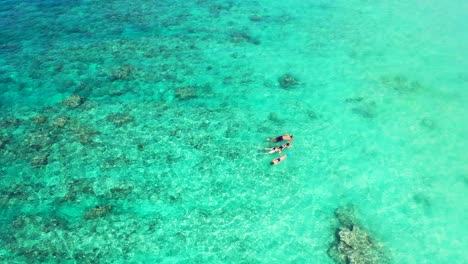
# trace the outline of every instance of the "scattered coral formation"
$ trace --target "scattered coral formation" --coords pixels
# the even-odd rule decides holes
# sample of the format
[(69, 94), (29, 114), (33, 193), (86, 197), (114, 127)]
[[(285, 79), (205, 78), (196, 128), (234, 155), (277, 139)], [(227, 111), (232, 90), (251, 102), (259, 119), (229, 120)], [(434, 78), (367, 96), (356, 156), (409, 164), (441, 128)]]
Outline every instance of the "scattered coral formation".
[(259, 39), (257, 38), (252, 37), (252, 36), (245, 32), (235, 32), (237, 33), (232, 33), (230, 36), (231, 42), (236, 43), (243, 43), (243, 42), (252, 44), (256, 45), (260, 45), (261, 43)]
[(294, 75), (287, 73), (278, 78), (278, 82), (281, 88), (286, 89), (290, 89), (294, 88), (299, 85), (299, 81)]
[[(186, 256), (181, 261), (199, 263), (260, 263), (261, 250), (283, 248), (265, 232), (257, 230), (271, 218), (276, 233), (282, 225), (270, 213), (276, 205), (270, 198), (277, 194), (287, 206), (283, 193), (295, 194), (294, 179), (287, 174), (270, 177), (265, 170), (252, 165), (252, 158), (242, 158), (240, 154), (250, 157), (253, 134), (267, 134), (292, 120), (300, 125), (299, 119), (288, 112), (263, 112), (259, 115), (270, 122), (260, 122), (252, 111), (236, 111), (243, 106), (237, 99), (255, 94), (264, 81), (258, 74), (260, 68), (239, 70), (244, 58), (254, 59), (243, 54), (246, 48), (260, 49), (261, 42), (289, 35), (264, 35), (259, 31), (278, 26), (282, 28), (293, 18), (284, 11), (269, 13), (248, 5), (248, 12), (230, 17), (220, 27), (205, 19), (206, 12), (211, 19), (238, 12), (242, 6), (231, 2), (197, 0), (188, 2), (149, 4), (125, 1), (90, 1), (68, 14), (62, 5), (81, 5), (81, 1), (37, 1), (57, 23), (41, 23), (33, 29), (47, 36), (22, 43), (9, 40), (1, 45), (2, 50), (28, 62), (23, 65), (9, 65), (9, 58), (0, 71), (0, 83), (24, 102), (0, 119), (0, 153), (5, 164), (1, 170), (0, 205), (5, 217), (2, 221), (0, 262), (33, 263), (77, 262), (81, 263), (140, 262), (140, 252), (154, 256), (154, 263), (170, 262), (176, 256)], [(338, 263), (374, 263), (374, 253), (379, 247), (375, 240), (354, 218), (354, 212), (337, 210), (336, 216), (340, 224), (335, 242), (328, 252)], [(346, 99), (352, 112), (365, 118), (376, 117), (376, 104), (362, 97)], [(423, 88), (415, 82), (396, 77), (381, 81), (399, 94), (415, 92)], [(291, 90), (304, 84), (294, 74), (277, 74), (268, 86)], [(95, 10), (103, 11), (80, 17), (86, 21), (73, 24), (70, 15), (88, 14)], [(424, 205), (428, 204), (428, 197), (416, 195), (413, 200)], [(431, 128), (436, 121), (421, 119), (421, 126)], [(319, 116), (312, 110), (304, 113), (311, 121)], [(0, 106), (4, 111), (11, 94), (6, 94)], [(192, 12), (194, 5), (206, 7), (205, 12)], [(230, 93), (212, 94), (211, 86)], [(243, 18), (251, 28), (234, 24)], [(31, 2), (30, 9), (37, 13), (41, 7)], [(42, 46), (44, 50), (35, 58), (31, 55)], [(257, 196), (263, 183), (268, 191)], [(228, 52), (215, 53), (229, 46)], [(4, 69), (11, 66), (14, 70), (4, 73)], [(70, 96), (58, 104), (64, 94)], [(21, 42), (28, 32), (21, 32)], [(154, 11), (162, 15), (155, 19)]]
[(351, 97), (353, 98), (349, 98), (345, 99), (345, 103), (349, 104), (351, 107), (351, 111), (361, 117), (366, 118), (370, 118), (368, 119), (375, 118), (377, 115), (377, 105), (375, 101), (371, 100), (367, 100), (366, 98), (362, 97)]
[(175, 90), (175, 97), (180, 100), (187, 100), (195, 98), (197, 98), (197, 91), (196, 87), (192, 86), (184, 86), (182, 87), (177, 87)]
[(29, 147), (33, 149), (38, 150), (46, 149), (53, 145), (55, 141), (55, 135), (51, 133), (52, 132), (46, 129), (42, 129), (37, 131), (36, 131), (28, 135), (25, 141), (25, 142)]
[(114, 114), (111, 114), (106, 117), (106, 120), (112, 123), (117, 127), (120, 127), (133, 121), (134, 119), (134, 117), (130, 115), (122, 113), (118, 113)]
[(284, 124), (285, 120), (280, 117), (279, 116), (278, 114), (274, 112), (270, 112), (268, 116), (268, 120), (278, 125), (280, 125)]
[(66, 186), (68, 190), (61, 200), (61, 202), (64, 202), (75, 201), (82, 197), (86, 195), (95, 195), (95, 193), (93, 187), (93, 180), (91, 179), (87, 179), (84, 178), (80, 179), (74, 179), (70, 181), (66, 184)]
[(76, 140), (81, 143), (87, 145), (85, 144), (90, 144), (94, 142), (94, 140), (95, 136), (100, 134), (100, 132), (91, 127), (87, 126), (76, 126), (78, 127), (74, 127), (72, 131)]
[(0, 149), (2, 149), (8, 142), (8, 138), (4, 137), (0, 137)]
[(73, 94), (66, 98), (62, 103), (63, 104), (69, 108), (72, 109), (76, 108), (83, 104), (86, 100), (85, 98), (79, 95)]
[(132, 77), (132, 73), (134, 72), (134, 68), (133, 66), (129, 64), (126, 64), (122, 66), (112, 71), (112, 72), (109, 77), (111, 82), (116, 81), (123, 81), (130, 80)]
[(34, 123), (39, 124), (43, 124), (49, 119), (45, 116), (39, 115), (41, 116), (37, 116), (33, 118)]
[(132, 186), (128, 186), (122, 185), (123, 186), (118, 186), (110, 189), (110, 194), (113, 199), (123, 199), (127, 197), (133, 192), (133, 188)]
[(336, 263), (351, 264), (377, 264), (388, 263), (388, 259), (384, 254), (382, 246), (372, 238), (371, 238), (369, 234), (361, 228), (357, 221), (355, 214), (355, 209), (351, 206), (338, 208), (335, 212), (335, 216), (340, 226), (337, 228), (335, 240), (330, 246), (328, 250), (328, 254)]
[(58, 128), (64, 128), (67, 124), (69, 122), (70, 118), (66, 116), (61, 116), (63, 115), (56, 117), (53, 122), (53, 125)]
[(259, 15), (251, 15), (250, 17), (249, 15), (249, 20), (253, 22), (260, 22), (264, 20), (265, 18), (263, 16)]
[(429, 130), (432, 130), (436, 128), (436, 124), (435, 123), (432, 119), (425, 117), (421, 119), (420, 124), (423, 127)]
[(84, 218), (88, 220), (91, 219), (104, 217), (110, 214), (113, 208), (112, 206), (108, 205), (104, 205), (102, 206), (97, 206), (92, 208), (88, 210), (84, 213)]
[(47, 153), (43, 153), (39, 155), (32, 158), (31, 163), (31, 165), (36, 166), (43, 166), (48, 164), (48, 160), (49, 154)]
[(382, 76), (380, 80), (383, 85), (401, 94), (405, 94), (414, 93), (419, 91), (423, 89), (423, 85), (419, 82), (410, 80), (406, 77), (401, 75), (397, 75), (393, 76)]

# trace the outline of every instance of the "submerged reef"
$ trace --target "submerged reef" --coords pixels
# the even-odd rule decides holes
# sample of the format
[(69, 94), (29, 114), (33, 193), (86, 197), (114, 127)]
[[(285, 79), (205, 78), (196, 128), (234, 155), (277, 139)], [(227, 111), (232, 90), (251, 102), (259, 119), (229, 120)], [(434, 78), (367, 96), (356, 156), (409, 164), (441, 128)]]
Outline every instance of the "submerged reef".
[(86, 100), (85, 98), (79, 95), (74, 94), (65, 99), (62, 103), (69, 108), (72, 109), (76, 108), (83, 104)]
[(299, 81), (294, 75), (287, 73), (278, 78), (278, 82), (281, 88), (286, 89), (290, 89), (294, 88), (299, 85)]
[(94, 140), (95, 136), (101, 134), (93, 128), (88, 126), (78, 126), (73, 129), (72, 132), (73, 133), (76, 140), (77, 141), (84, 145), (91, 144), (95, 141)]
[(53, 125), (58, 128), (64, 128), (67, 124), (69, 122), (70, 118), (66, 116), (59, 116), (55, 118), (53, 122)]
[(197, 97), (197, 95), (196, 91), (197, 91), (196, 87), (192, 86), (185, 86), (183, 87), (179, 87), (175, 89), (175, 97), (180, 100), (187, 100), (192, 99)]
[(27, 146), (33, 149), (38, 150), (46, 149), (50, 147), (54, 144), (56, 140), (56, 136), (50, 131), (46, 129), (42, 129), (35, 131), (25, 137), (25, 142)]
[[(257, 178), (240, 175), (263, 175), (263, 169), (252, 165), (251, 159), (243, 159), (238, 155), (246, 150), (243, 132), (255, 132), (258, 120), (249, 111), (242, 110), (243, 97), (251, 95), (243, 90), (257, 85), (263, 80), (248, 67), (243, 67), (244, 49), (261, 43), (259, 32), (243, 29), (226, 32), (225, 25), (206, 24), (205, 14), (196, 11), (191, 15), (193, 2), (186, 10), (181, 3), (149, 5), (125, 3), (121, 6), (113, 2), (94, 2), (70, 13), (57, 7), (64, 5), (44, 3), (56, 21), (56, 10), (65, 23), (52, 23), (53, 29), (45, 31), (45, 51), (36, 55), (27, 48), (23, 54), (14, 54), (28, 63), (6, 74), (7, 90), (16, 90), (4, 98), (6, 105), (1, 107), (11, 111), (11, 118), (4, 112), (0, 122), (0, 153), (7, 165), (0, 173), (6, 180), (0, 186), (0, 205), (5, 216), (1, 238), (0, 263), (120, 263), (137, 263), (147, 256), (153, 257), (152, 263), (163, 263), (183, 256), (182, 262), (237, 262), (252, 263), (261, 262), (258, 256), (271, 240), (256, 231), (264, 219), (270, 219), (270, 202), (258, 199)], [(251, 21), (266, 21), (256, 25), (267, 29), (274, 23), (283, 26), (283, 21), (274, 22), (268, 14), (261, 17), (251, 17)], [(230, 6), (237, 8), (237, 4), (228, 3), (209, 9), (214, 13), (228, 14)], [(75, 23), (67, 16), (79, 13), (87, 14), (90, 10), (102, 10)], [(220, 87), (225, 75), (229, 75), (231, 87)], [(236, 53), (237, 63), (230, 59), (231, 51)], [(291, 187), (280, 185), (280, 190), (289, 191)], [(242, 193), (242, 199), (229, 199)], [(220, 57), (208, 53), (221, 51)], [(156, 20), (151, 8), (160, 15)], [(237, 161), (233, 169), (229, 161)], [(229, 21), (230, 28), (239, 28)], [(272, 131), (268, 126), (264, 134)], [(230, 204), (217, 204), (224, 200)]]
[(37, 116), (33, 118), (33, 122), (37, 124), (43, 124), (49, 119), (45, 116), (39, 115), (41, 116)]
[(245, 32), (235, 32), (237, 33), (233, 33), (230, 35), (230, 39), (232, 43), (248, 43), (256, 45), (260, 45), (260, 40), (256, 38)]
[(350, 264), (361, 264), (365, 263), (367, 264), (388, 263), (389, 261), (383, 251), (382, 245), (378, 243), (361, 227), (356, 218), (354, 206), (345, 206), (335, 210), (335, 216), (340, 226), (336, 229), (335, 240), (330, 246), (327, 252), (330, 257), (337, 263)]
[[(129, 214), (122, 217), (111, 214), (112, 207), (106, 206), (98, 206), (87, 211), (83, 222), (71, 222), (65, 217), (57, 215), (33, 214), (23, 214), (14, 218), (9, 226), (11, 231), (4, 234), (3, 240), (8, 251), (15, 252), (15, 259), (19, 260), (14, 263), (48, 263), (67, 262), (90, 263), (109, 263), (115, 252), (120, 252), (127, 260), (131, 255), (133, 249), (142, 245), (141, 240), (151, 241), (151, 246), (158, 248), (153, 238), (155, 231), (147, 231), (152, 226), (157, 226), (158, 221), (153, 217), (140, 221), (130, 220)], [(4, 255), (0, 255), (1, 263), (12, 263)]]
[[(70, 249), (67, 242), (64, 238), (64, 231), (68, 229), (68, 222), (61, 218), (56, 218), (48, 219), (42, 215), (32, 214), (17, 216), (13, 221), (11, 227), (15, 232), (8, 237), (9, 243), (6, 245), (10, 248), (14, 248), (18, 255), (23, 256), (27, 259), (29, 263), (42, 262), (60, 259), (70, 258)], [(41, 243), (44, 241), (38, 240), (29, 240), (30, 244), (27, 247), (20, 245), (19, 241), (24, 237), (37, 237), (37, 234), (42, 234), (41, 237), (48, 237), (48, 242), (53, 241), (59, 241), (59, 243)]]
[(278, 125), (280, 125), (284, 124), (285, 120), (280, 117), (279, 116), (278, 114), (274, 112), (270, 112), (268, 116), (268, 120)]
[(35, 167), (47, 165), (48, 163), (48, 161), (49, 153), (42, 153), (37, 156), (33, 157), (31, 160), (31, 165)]
[(191, 85), (176, 87), (174, 90), (174, 95), (177, 99), (182, 101), (199, 98), (204, 98), (209, 97), (213, 95), (213, 91), (212, 86), (208, 83), (204, 83), (206, 84), (196, 85)]
[(109, 77), (109, 79), (111, 82), (118, 81), (118, 80), (123, 81), (130, 80), (132, 77), (132, 73), (134, 72), (134, 68), (132, 65), (128, 64), (126, 64), (112, 71)]
[(249, 20), (253, 22), (260, 22), (265, 20), (265, 17), (261, 15), (254, 14), (254, 15), (249, 16)]
[(104, 217), (110, 214), (113, 208), (113, 207), (109, 205), (105, 205), (103, 206), (96, 206), (88, 210), (84, 213), (84, 218), (88, 220), (91, 219), (97, 218)]
[(133, 187), (131, 186), (121, 185), (123, 186), (118, 186), (110, 189), (110, 197), (113, 199), (124, 199), (128, 197), (133, 191)]
[(1, 149), (8, 143), (9, 139), (6, 137), (0, 136), (0, 149)]
[(377, 105), (375, 101), (371, 100), (366, 100), (366, 98), (362, 97), (353, 97), (345, 99), (345, 103), (350, 105), (351, 107), (351, 111), (355, 114), (361, 117), (371, 119), (371, 118), (375, 118), (377, 115)]
[(314, 120), (318, 118), (319, 118), (319, 116), (315, 111), (311, 110), (307, 110), (306, 112), (306, 116), (307, 116), (309, 120)]
[(61, 202), (74, 202), (79, 199), (82, 198), (87, 195), (90, 196), (95, 196), (95, 192), (93, 188), (93, 180), (85, 178), (80, 178), (82, 179), (74, 179), (67, 182), (66, 186), (68, 190), (67, 191), (67, 192), (60, 201)]
[(117, 127), (120, 127), (133, 121), (134, 119), (134, 117), (130, 115), (123, 113), (118, 113), (114, 114), (111, 114), (106, 117), (106, 120), (112, 123)]
[(400, 94), (405, 94), (417, 92), (423, 89), (423, 85), (417, 81), (409, 80), (407, 77), (399, 75), (395, 75), (397, 76), (383, 76), (379, 79), (384, 86), (392, 89)]
[(436, 129), (437, 125), (435, 124), (434, 120), (431, 119), (427, 117), (425, 117), (421, 119), (420, 123), (421, 127), (428, 129), (428, 130), (432, 130)]

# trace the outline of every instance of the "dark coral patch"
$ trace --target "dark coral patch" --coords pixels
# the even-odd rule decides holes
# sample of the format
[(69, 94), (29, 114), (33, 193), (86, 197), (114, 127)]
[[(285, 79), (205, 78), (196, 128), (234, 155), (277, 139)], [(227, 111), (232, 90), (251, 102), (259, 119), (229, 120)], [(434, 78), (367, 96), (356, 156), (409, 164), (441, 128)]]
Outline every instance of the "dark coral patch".
[(287, 73), (278, 78), (278, 82), (281, 88), (286, 89), (290, 89), (294, 88), (299, 85), (299, 81), (294, 75)]
[(335, 212), (335, 216), (339, 223), (339, 227), (336, 229), (335, 240), (330, 246), (327, 252), (330, 257), (337, 263), (350, 264), (366, 263), (373, 264), (387, 263), (389, 262), (383, 251), (382, 246), (374, 241), (374, 239), (361, 227), (356, 218), (355, 214), (355, 210), (353, 206), (346, 206), (337, 209)]
[(86, 220), (104, 217), (110, 214), (113, 208), (113, 207), (109, 205), (106, 205), (102, 206), (97, 206), (93, 208), (89, 209), (84, 213), (84, 217)]

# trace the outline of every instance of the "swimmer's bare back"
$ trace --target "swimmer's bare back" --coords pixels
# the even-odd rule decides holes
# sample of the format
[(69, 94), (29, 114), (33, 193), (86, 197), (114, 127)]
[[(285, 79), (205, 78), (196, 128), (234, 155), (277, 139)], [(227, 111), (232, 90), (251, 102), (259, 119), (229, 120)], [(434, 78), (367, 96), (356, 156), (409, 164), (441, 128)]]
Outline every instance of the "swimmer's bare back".
[(269, 141), (276, 142), (286, 141), (284, 140), (291, 141), (293, 140), (293, 136), (288, 134), (284, 134), (284, 135), (276, 137), (272, 137), (266, 139)]
[(280, 155), (281, 153), (284, 149), (289, 148), (291, 147), (291, 143), (288, 142), (280, 146), (276, 147), (269, 148), (265, 148), (265, 150), (269, 150), (269, 152), (263, 154), (272, 154), (276, 152), (278, 152)]
[(270, 163), (272, 165), (277, 165), (288, 157), (288, 155), (284, 155), (278, 158), (273, 159)]

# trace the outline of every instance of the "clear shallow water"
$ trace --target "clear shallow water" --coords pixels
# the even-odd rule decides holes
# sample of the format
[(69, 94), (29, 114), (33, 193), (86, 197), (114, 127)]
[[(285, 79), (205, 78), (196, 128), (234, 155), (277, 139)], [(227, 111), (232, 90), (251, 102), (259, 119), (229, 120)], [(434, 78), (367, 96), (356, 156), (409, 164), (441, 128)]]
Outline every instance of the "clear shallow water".
[[(2, 5), (0, 67), (2, 128), (1, 213), (2, 226), (0, 259), (7, 262), (54, 262), (57, 258), (71, 262), (192, 263), (333, 263), (327, 254), (338, 224), (332, 213), (341, 206), (353, 204), (362, 227), (385, 248), (391, 263), (465, 263), (466, 234), (467, 144), (467, 51), (468, 33), (464, 28), (468, 6), (460, 0), (446, 3), (414, 1), (386, 4), (351, 1), (344, 2), (262, 1), (243, 3), (216, 1), (141, 1), (136, 4), (125, 1), (5, 1)], [(261, 155), (257, 149), (268, 146), (264, 138), (286, 132), (295, 134), (293, 156), (274, 168), (267, 164), (274, 157)], [(299, 85), (283, 90), (277, 80), (287, 72), (299, 79)], [(69, 108), (61, 102), (73, 94), (83, 96), (87, 101), (75, 108)], [(112, 206), (112, 210), (93, 211), (94, 206)], [(32, 166), (33, 162), (46, 155), (44, 165)]]

